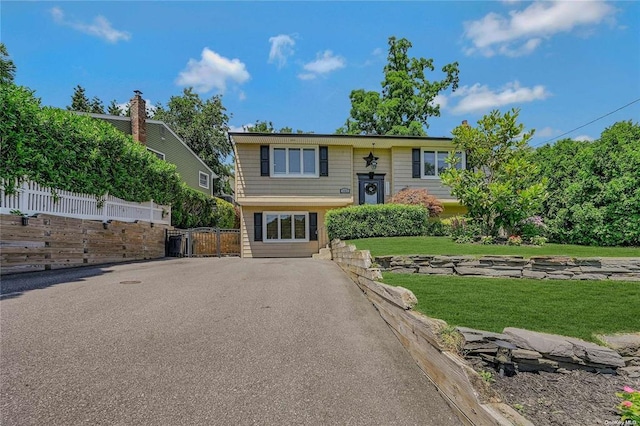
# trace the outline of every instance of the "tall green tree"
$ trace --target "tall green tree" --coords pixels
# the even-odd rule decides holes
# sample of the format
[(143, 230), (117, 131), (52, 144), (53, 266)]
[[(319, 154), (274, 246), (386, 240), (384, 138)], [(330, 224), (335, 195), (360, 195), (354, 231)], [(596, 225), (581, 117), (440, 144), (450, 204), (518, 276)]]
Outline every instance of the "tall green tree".
[(604, 130), (599, 139), (591, 142), (566, 139), (538, 148), (535, 153), (535, 160), (540, 166), (540, 177), (548, 180), (549, 197), (544, 206), (545, 221), (549, 227), (551, 240), (556, 242), (591, 245), (640, 245), (640, 125), (631, 121), (621, 121)]
[(343, 127), (337, 129), (337, 133), (355, 134), (402, 135), (425, 136), (429, 117), (440, 115), (440, 106), (435, 101), (436, 95), (450, 88), (455, 92), (459, 82), (459, 71), (457, 61), (442, 67), (441, 71), (445, 74), (443, 79), (430, 81), (425, 74), (426, 71), (436, 71), (432, 59), (409, 57), (408, 52), (412, 46), (411, 42), (404, 38), (389, 37), (389, 48), (387, 63), (384, 68), (384, 79), (381, 83), (382, 87), (381, 93), (361, 89), (353, 90), (350, 95), (351, 106), (350, 115)]
[[(497, 109), (480, 119), (476, 128), (464, 124), (453, 129), (453, 143), (457, 152), (466, 152), (466, 168), (450, 167), (440, 174), (443, 183), (451, 188), (451, 192), (467, 207), (469, 216), (480, 225), (484, 234), (495, 236), (502, 231), (513, 232), (521, 221), (539, 212), (546, 197), (546, 179), (535, 181), (540, 169), (532, 160), (532, 151), (528, 144), (535, 131), (524, 132), (524, 125), (517, 122), (519, 110), (514, 109), (502, 115)], [(460, 157), (452, 153), (446, 161), (453, 167), (460, 161)]]
[(172, 96), (166, 106), (157, 103), (154, 119), (163, 121), (169, 125), (210, 168), (221, 178), (228, 176), (228, 170), (224, 165), (225, 160), (231, 153), (231, 147), (227, 137), (229, 118), (223, 105), (221, 96), (217, 95), (205, 100), (201, 99), (199, 95), (190, 88), (185, 88), (181, 96)]
[(82, 86), (78, 85), (74, 88), (74, 92), (71, 98), (71, 105), (67, 106), (67, 110), (76, 111), (87, 112), (91, 112), (92, 105), (91, 101), (87, 97), (85, 89)]
[(103, 102), (96, 96), (94, 96), (90, 102), (90, 112), (93, 113), (100, 114), (104, 114), (105, 112)]
[(118, 104), (116, 100), (115, 99), (110, 102), (110, 103), (107, 108), (107, 112), (109, 115), (122, 116), (123, 114), (123, 110)]
[(14, 63), (10, 58), (5, 44), (0, 42), (0, 83), (13, 83), (15, 76), (16, 67)]
[[(278, 130), (275, 129), (272, 122), (256, 120), (256, 123), (252, 125), (243, 126), (243, 131), (250, 133), (285, 133), (289, 134), (294, 133), (293, 128), (289, 127), (283, 127)], [(314, 132), (306, 132), (302, 130), (298, 129), (294, 132), (299, 134), (310, 133)]]

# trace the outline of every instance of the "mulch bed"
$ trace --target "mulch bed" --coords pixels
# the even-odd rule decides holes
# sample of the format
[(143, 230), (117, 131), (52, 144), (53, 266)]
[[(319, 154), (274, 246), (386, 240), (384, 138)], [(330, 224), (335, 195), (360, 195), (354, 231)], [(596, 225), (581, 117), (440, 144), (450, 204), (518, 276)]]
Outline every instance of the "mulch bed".
[(514, 408), (536, 425), (561, 425), (565, 426), (602, 425), (612, 425), (620, 419), (615, 408), (621, 401), (614, 393), (622, 391), (623, 386), (629, 386), (636, 389), (640, 389), (640, 379), (633, 379), (617, 375), (596, 374), (578, 370), (563, 374), (542, 372), (538, 373), (519, 373), (511, 377), (500, 378), (497, 374), (491, 387), (501, 394), (504, 402)]

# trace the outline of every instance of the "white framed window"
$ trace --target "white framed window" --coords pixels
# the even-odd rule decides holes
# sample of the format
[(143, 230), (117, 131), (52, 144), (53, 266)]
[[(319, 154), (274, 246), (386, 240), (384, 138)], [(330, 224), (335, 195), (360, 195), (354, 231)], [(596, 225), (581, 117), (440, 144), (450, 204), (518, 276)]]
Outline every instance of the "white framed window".
[[(438, 178), (441, 172), (442, 172), (451, 165), (446, 163), (446, 159), (451, 153), (451, 151), (437, 150), (423, 149), (421, 153), (422, 154), (421, 167), (421, 176), (423, 179)], [(466, 156), (464, 152), (456, 152), (454, 155), (460, 159), (455, 166), (456, 169), (464, 169), (466, 166)]]
[(209, 180), (210, 182), (209, 176), (208, 174), (201, 171), (199, 171), (199, 186), (206, 189), (209, 189)]
[(263, 239), (264, 242), (309, 242), (309, 227), (308, 212), (263, 212), (263, 230), (264, 234)]
[(270, 159), (271, 177), (294, 177), (315, 178), (319, 177), (319, 158), (317, 146), (270, 146)]
[(146, 150), (152, 153), (158, 158), (162, 160), (165, 160), (165, 154), (159, 151), (157, 151), (148, 147), (147, 146)]

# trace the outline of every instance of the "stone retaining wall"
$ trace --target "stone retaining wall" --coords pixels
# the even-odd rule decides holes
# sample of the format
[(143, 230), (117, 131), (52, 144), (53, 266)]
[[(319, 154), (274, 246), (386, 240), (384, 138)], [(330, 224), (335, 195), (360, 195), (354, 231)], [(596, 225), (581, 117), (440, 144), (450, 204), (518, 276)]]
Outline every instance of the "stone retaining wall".
[(412, 273), (444, 275), (479, 276), (522, 278), (574, 280), (613, 280), (640, 281), (640, 258), (579, 258), (555, 256), (536, 256), (526, 259), (520, 256), (485, 256), (478, 258), (471, 256), (404, 255), (406, 256), (377, 256), (374, 260), (383, 270), (398, 273)]

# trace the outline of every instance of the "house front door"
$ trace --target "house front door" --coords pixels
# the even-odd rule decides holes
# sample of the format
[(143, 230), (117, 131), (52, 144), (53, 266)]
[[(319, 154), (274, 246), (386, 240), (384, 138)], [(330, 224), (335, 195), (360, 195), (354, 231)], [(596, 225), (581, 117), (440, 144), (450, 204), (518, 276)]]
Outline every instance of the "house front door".
[(373, 174), (373, 177), (368, 173), (358, 173), (359, 191), (359, 204), (380, 204), (384, 203), (384, 174)]

